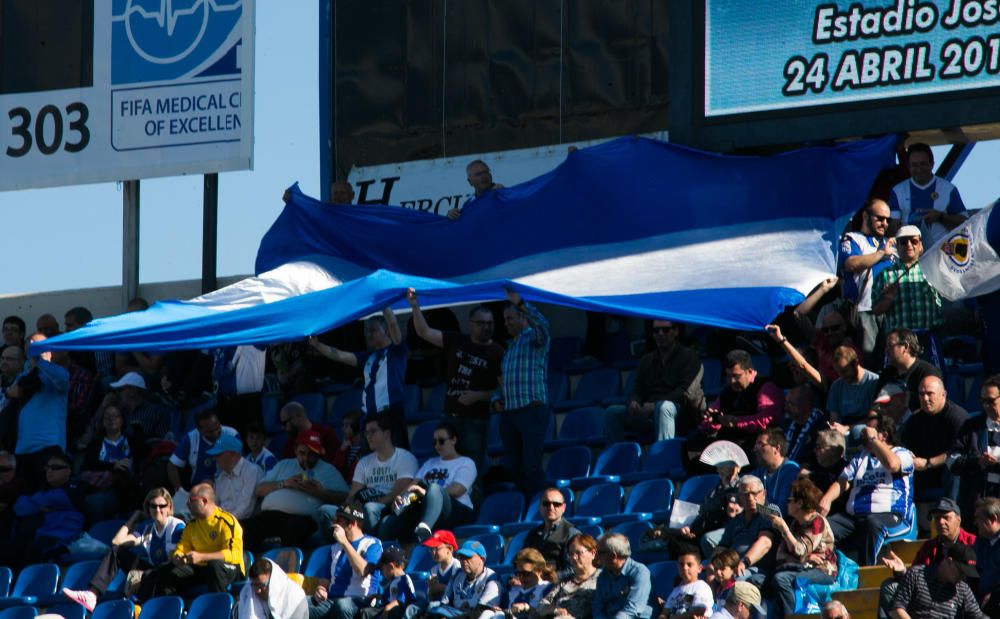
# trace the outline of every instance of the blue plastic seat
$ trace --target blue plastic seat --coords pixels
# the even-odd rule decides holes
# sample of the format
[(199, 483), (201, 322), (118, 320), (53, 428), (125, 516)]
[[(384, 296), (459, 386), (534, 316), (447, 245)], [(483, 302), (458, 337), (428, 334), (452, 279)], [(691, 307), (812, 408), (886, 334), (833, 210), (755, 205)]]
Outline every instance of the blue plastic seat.
[[(89, 560), (77, 562), (68, 566), (63, 574), (60, 588), (67, 588), (73, 590), (83, 590), (88, 588), (90, 581), (94, 575), (100, 563), (100, 560)], [(67, 599), (58, 591), (51, 595), (38, 596), (37, 604), (44, 607), (63, 602)]]
[(362, 404), (363, 394), (362, 390), (354, 388), (337, 395), (329, 412), (329, 424), (339, 429), (345, 414), (351, 410), (360, 409)]
[(464, 541), (474, 540), (480, 542), (484, 547), (487, 553), (486, 564), (493, 564), (500, 563), (504, 555), (504, 539), (499, 533), (493, 533), (489, 534), (477, 535), (468, 538)]
[(599, 538), (603, 535), (604, 531), (603, 527), (599, 525), (591, 525), (583, 525), (578, 527), (581, 533), (589, 535), (595, 539), (595, 540)]
[(526, 530), (527, 531), (522, 531), (511, 537), (506, 549), (504, 559), (504, 564), (512, 564), (515, 556), (524, 546), (527, 537), (530, 531)]
[(0, 608), (8, 608), (16, 606), (33, 605), (41, 598), (54, 595), (57, 590), (60, 573), (59, 565), (51, 564), (35, 564), (28, 566), (21, 570), (16, 579), (10, 596), (0, 599)]
[(673, 501), (674, 489), (672, 481), (668, 479), (652, 479), (641, 482), (633, 487), (628, 497), (622, 514), (604, 516), (601, 524), (606, 527), (613, 527), (624, 522), (637, 521), (668, 522)]
[(266, 558), (271, 560), (279, 566), (286, 573), (299, 573), (303, 562), (303, 554), (302, 550), (296, 547), (288, 546), (290, 547), (280, 547), (271, 549), (262, 554), (262, 558)]
[(599, 524), (604, 516), (619, 513), (621, 509), (624, 492), (619, 484), (604, 483), (584, 489), (580, 494), (576, 502), (575, 515), (567, 519), (577, 526), (589, 524)]
[(555, 451), (550, 457), (546, 466), (546, 481), (547, 485), (561, 488), (570, 485), (570, 479), (589, 476), (591, 461), (591, 450), (584, 446), (570, 446)]
[(142, 605), (138, 619), (181, 619), (184, 607), (184, 601), (178, 596), (163, 596), (151, 598)]
[(581, 376), (576, 388), (568, 400), (552, 400), (552, 408), (557, 411), (566, 411), (578, 408), (598, 405), (606, 398), (621, 395), (621, 378), (620, 371), (615, 368), (598, 368), (589, 371)]
[(59, 616), (63, 619), (86, 619), (86, 609), (81, 605), (74, 602), (65, 602), (46, 607), (45, 613)]
[(417, 420), (417, 416), (420, 412), (421, 400), (421, 387), (411, 384), (405, 384), (403, 397), (404, 403), (404, 414), (405, 420), (409, 423), (416, 423), (424, 420)]
[(621, 534), (628, 538), (633, 557), (637, 555), (641, 546), (643, 535), (653, 528), (651, 522), (641, 521), (635, 521), (622, 523), (610, 529), (610, 532)]
[(568, 376), (563, 372), (549, 372), (547, 384), (549, 401), (559, 401), (568, 399), (569, 389), (569, 383)]
[(326, 423), (326, 399), (324, 394), (316, 392), (299, 393), (290, 397), (289, 401), (299, 402), (305, 408), (308, 418), (314, 423)]
[[(90, 526), (87, 532), (91, 537), (109, 546), (114, 536), (124, 523), (124, 519), (109, 519), (99, 521)], [(79, 562), (84, 561), (103, 558), (104, 552), (99, 551), (97, 552), (88, 552), (68, 553), (59, 557), (59, 562), (64, 565), (68, 565)]]
[(275, 434), (284, 431), (280, 421), (280, 398), (279, 394), (273, 393), (261, 393), (261, 404), (262, 420), (266, 434)]
[(135, 615), (134, 605), (130, 600), (112, 600), (99, 603), (95, 608), (90, 619), (133, 619)]
[(719, 395), (725, 384), (723, 377), (722, 365), (719, 359), (711, 358), (702, 359), (703, 372), (702, 385), (706, 398), (711, 399)]
[(676, 499), (698, 504), (702, 503), (714, 487), (715, 488), (720, 482), (720, 477), (716, 474), (707, 474), (693, 477), (684, 481), (677, 493)]
[(20, 605), (18, 606), (10, 607), (0, 612), (0, 619), (32, 619), (38, 614), (34, 606)]
[(553, 371), (562, 371), (578, 356), (582, 346), (582, 341), (579, 337), (571, 336), (552, 338), (550, 343), (549, 360), (549, 368)]
[(0, 597), (6, 597), (10, 592), (10, 587), (13, 580), (13, 571), (8, 567), (0, 566)]
[(687, 440), (675, 438), (657, 441), (653, 443), (648, 447), (637, 472), (623, 474), (620, 479), (624, 485), (631, 485), (647, 479), (666, 477), (673, 479), (681, 479), (685, 477), (686, 473), (683, 463), (683, 452)]
[(478, 513), (476, 523), (457, 527), (452, 530), (456, 538), (462, 538), (489, 533), (500, 533), (500, 524), (508, 522), (515, 522), (519, 520), (524, 509), (524, 498), (522, 493), (514, 491), (493, 494), (486, 497), (481, 506)]
[(429, 599), (429, 572), (417, 572), (409, 574), (412, 584), (413, 582), (415, 596), (418, 603), (426, 605)]
[(635, 371), (629, 371), (623, 384), (621, 394), (612, 396), (606, 397), (601, 400), (601, 405), (605, 407), (616, 405), (627, 405), (629, 397), (634, 390), (637, 372)]
[(406, 573), (427, 572), (434, 566), (434, 560), (428, 547), (421, 544), (417, 544), (412, 548), (406, 569)]
[(653, 594), (666, 600), (674, 588), (678, 572), (676, 561), (661, 561), (648, 564), (652, 583)]
[(186, 619), (224, 619), (231, 616), (233, 603), (233, 597), (228, 593), (221, 592), (219, 593), (210, 593), (202, 595), (194, 599), (186, 615)]
[(500, 414), (491, 414), (489, 419), (488, 426), (487, 451), (490, 456), (499, 456), (505, 452), (500, 434)]
[(557, 438), (545, 440), (545, 450), (549, 451), (575, 445), (590, 445), (595, 446), (604, 444), (606, 441), (604, 433), (604, 422), (605, 410), (600, 407), (587, 407), (574, 410), (567, 414), (559, 430)]
[(432, 456), (436, 455), (433, 444), (433, 433), (439, 422), (435, 420), (431, 420), (422, 423), (416, 428), (410, 441), (411, 447), (411, 451), (419, 460), (423, 460)]
[(621, 442), (605, 447), (599, 456), (589, 476), (573, 478), (570, 482), (571, 487), (578, 490), (601, 483), (619, 483), (624, 475), (636, 472), (640, 466), (641, 448), (636, 442)]
[(310, 553), (309, 558), (305, 565), (303, 575), (307, 577), (327, 577), (329, 573), (331, 558), (330, 550), (332, 545), (324, 545), (316, 548)]
[(489, 566), (495, 573), (501, 583), (506, 583), (514, 574), (514, 565), (508, 563), (503, 564), (497, 564)]

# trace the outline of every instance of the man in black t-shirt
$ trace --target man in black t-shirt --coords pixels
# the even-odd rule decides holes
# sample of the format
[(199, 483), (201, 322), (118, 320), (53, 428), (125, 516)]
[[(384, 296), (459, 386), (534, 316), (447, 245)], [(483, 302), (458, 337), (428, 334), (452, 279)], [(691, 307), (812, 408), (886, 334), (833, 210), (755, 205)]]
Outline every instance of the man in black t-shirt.
[(909, 410), (917, 410), (920, 406), (919, 387), (922, 380), (928, 376), (942, 377), (940, 370), (930, 363), (919, 358), (921, 348), (918, 338), (910, 329), (893, 329), (886, 338), (885, 346), (888, 365), (881, 373), (877, 385), (876, 394), (887, 384), (891, 382), (901, 382), (906, 384), (909, 394)]
[(413, 324), (418, 335), (432, 344), (444, 349), (446, 368), (446, 383), (445, 414), (458, 431), (459, 441), (457, 452), (474, 460), (480, 472), (485, 470), (490, 398), (497, 387), (504, 350), (492, 340), (494, 318), (492, 312), (484, 306), (474, 306), (469, 315), (469, 335), (434, 329), (429, 326), (421, 311), (416, 292), (411, 288), (406, 295), (413, 312)]

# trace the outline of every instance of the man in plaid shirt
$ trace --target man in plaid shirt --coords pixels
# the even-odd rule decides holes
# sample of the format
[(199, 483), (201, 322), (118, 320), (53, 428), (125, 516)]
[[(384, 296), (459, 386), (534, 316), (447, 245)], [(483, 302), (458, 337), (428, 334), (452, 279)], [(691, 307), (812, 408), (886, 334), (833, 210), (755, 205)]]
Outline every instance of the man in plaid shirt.
[(942, 325), (942, 303), (939, 294), (925, 279), (918, 261), (923, 249), (920, 229), (912, 225), (901, 226), (896, 236), (896, 243), (900, 260), (878, 274), (873, 285), (873, 299), (877, 299), (872, 313), (886, 315), (886, 329), (907, 328), (913, 330), (936, 329)]
[(548, 322), (537, 309), (524, 301), (516, 291), (507, 290), (508, 303), (504, 311), (505, 326), (512, 337), (501, 364), (501, 383), (498, 393), (494, 398), (494, 410), (501, 414), (500, 432), (505, 452), (505, 462), (529, 497), (544, 487), (545, 479), (542, 464), (545, 433), (551, 414), (547, 399), (548, 356), (550, 341)]

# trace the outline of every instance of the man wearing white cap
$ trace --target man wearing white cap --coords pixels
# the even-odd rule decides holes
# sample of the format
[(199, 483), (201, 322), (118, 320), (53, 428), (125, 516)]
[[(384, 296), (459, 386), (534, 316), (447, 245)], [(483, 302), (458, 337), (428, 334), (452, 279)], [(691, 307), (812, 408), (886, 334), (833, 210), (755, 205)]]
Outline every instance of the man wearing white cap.
[(165, 408), (149, 401), (146, 382), (142, 375), (136, 372), (128, 372), (117, 381), (110, 384), (110, 387), (116, 390), (122, 410), (126, 419), (126, 424), (133, 436), (137, 439), (137, 443), (143, 443), (145, 439), (162, 438), (169, 432), (170, 422), (169, 412)]
[(877, 315), (885, 315), (885, 329), (890, 330), (900, 328), (907, 328), (913, 330), (939, 328), (942, 323), (942, 303), (939, 294), (927, 281), (923, 274), (918, 260), (923, 251), (921, 232), (917, 226), (905, 225), (900, 228), (895, 237), (899, 260), (879, 273), (875, 278), (872, 296), (874, 303), (872, 311)]

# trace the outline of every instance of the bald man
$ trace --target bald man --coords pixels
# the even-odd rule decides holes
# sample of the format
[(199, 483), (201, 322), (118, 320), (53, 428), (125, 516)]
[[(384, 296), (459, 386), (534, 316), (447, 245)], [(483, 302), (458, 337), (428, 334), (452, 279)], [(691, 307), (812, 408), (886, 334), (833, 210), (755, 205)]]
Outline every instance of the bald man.
[[(936, 376), (926, 376), (920, 381), (918, 392), (920, 407), (902, 426), (901, 434), (902, 444), (914, 453), (915, 488), (935, 488), (950, 480), (950, 475), (943, 475), (948, 453), (958, 437), (961, 428), (968, 418), (968, 413), (961, 407), (947, 399), (947, 392), (941, 379)], [(950, 494), (946, 486), (945, 491)]]

